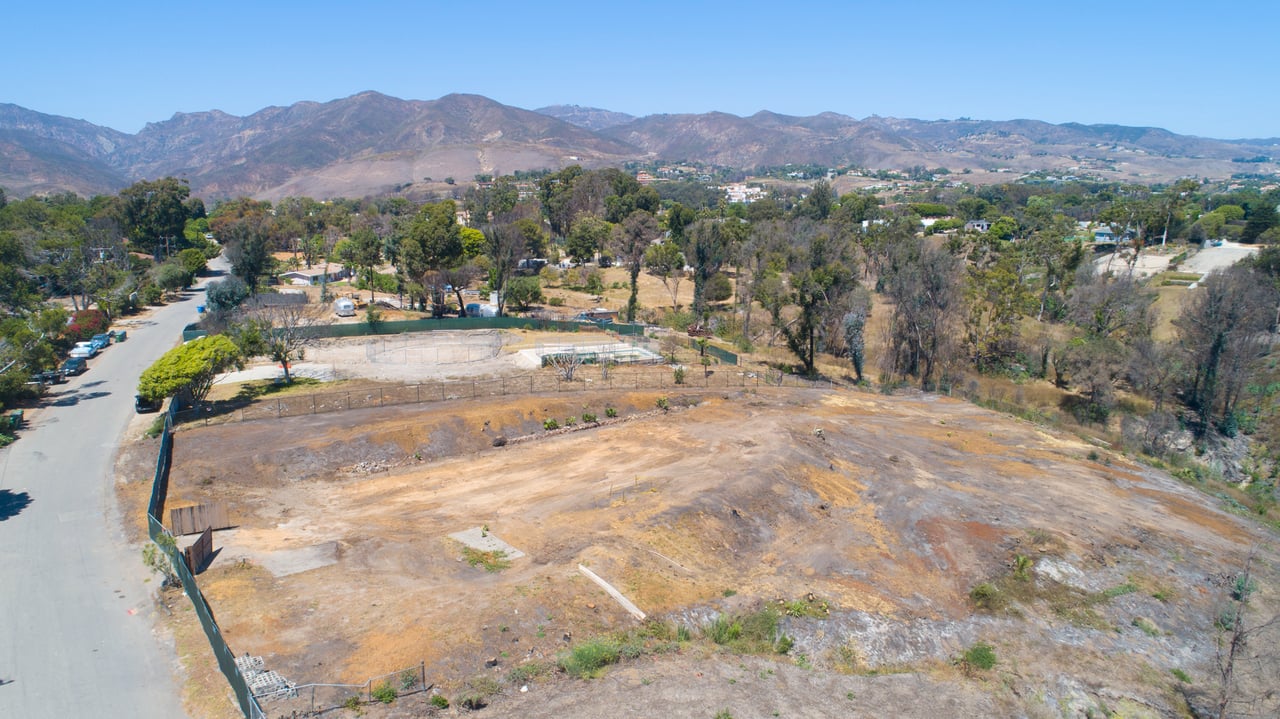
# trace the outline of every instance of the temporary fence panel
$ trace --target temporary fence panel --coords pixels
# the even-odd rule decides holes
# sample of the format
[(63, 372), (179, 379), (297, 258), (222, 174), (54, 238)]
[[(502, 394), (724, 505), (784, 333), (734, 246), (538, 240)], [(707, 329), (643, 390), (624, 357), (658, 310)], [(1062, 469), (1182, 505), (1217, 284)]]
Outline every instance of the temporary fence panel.
[(150, 538), (165, 552), (172, 568), (192, 604), (204, 630), (221, 670), (235, 694), (241, 711), (247, 719), (259, 719), (264, 716), (235, 663), (234, 654), (224, 640), (211, 610), (199, 589), (194, 576), (188, 567), (184, 556), (160, 520), (166, 499), (172, 453), (172, 433), (174, 421), (182, 409), (175, 398), (166, 413), (148, 510), (148, 529)]

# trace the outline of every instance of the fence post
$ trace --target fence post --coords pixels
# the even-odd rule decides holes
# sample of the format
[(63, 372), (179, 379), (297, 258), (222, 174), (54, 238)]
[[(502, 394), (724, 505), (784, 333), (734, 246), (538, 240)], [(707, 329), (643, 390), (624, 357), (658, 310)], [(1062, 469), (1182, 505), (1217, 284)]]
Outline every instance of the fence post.
[(426, 690), (425, 673), (425, 660), (420, 663), (420, 669), (421, 685), (424, 691)]
[(316, 414), (316, 403), (315, 394), (311, 394), (311, 408), (312, 414)]
[(384, 405), (384, 401), (385, 397), (383, 388), (379, 388), (379, 405), (380, 407)]
[(277, 418), (281, 418), (281, 399), (277, 398), (276, 406), (276, 410)]
[(350, 410), (351, 406), (351, 396), (350, 392), (346, 392), (346, 405), (348, 410)]
[(416, 385), (416, 391), (417, 403), (422, 403), (421, 394), (421, 385), (420, 383)]

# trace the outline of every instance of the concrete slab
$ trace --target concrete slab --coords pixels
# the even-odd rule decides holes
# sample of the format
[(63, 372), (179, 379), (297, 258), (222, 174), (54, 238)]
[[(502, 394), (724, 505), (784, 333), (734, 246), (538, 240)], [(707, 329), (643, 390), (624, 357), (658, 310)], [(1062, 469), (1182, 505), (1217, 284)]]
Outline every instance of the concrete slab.
[(523, 552), (480, 527), (477, 527), (447, 535), (452, 539), (474, 549), (485, 552), (504, 551), (507, 559), (516, 559), (526, 556)]

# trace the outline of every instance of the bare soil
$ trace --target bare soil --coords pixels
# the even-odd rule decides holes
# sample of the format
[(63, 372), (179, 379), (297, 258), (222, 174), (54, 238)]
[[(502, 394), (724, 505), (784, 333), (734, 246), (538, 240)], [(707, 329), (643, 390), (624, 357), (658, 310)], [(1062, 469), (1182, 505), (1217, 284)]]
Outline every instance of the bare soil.
[[(228, 501), (236, 528), (214, 535), (219, 554), (200, 582), (233, 649), (258, 656), (293, 683), (358, 683), (425, 662), (427, 679), (452, 698), (477, 674), (498, 678), (502, 691), (485, 710), (501, 716), (601, 716), (625, 711), (640, 716), (846, 716), (892, 712), (905, 717), (981, 715), (1079, 716), (1103, 706), (1143, 717), (1185, 714), (1184, 691), (1171, 669), (1193, 676), (1191, 694), (1209, 687), (1214, 613), (1224, 597), (1223, 581), (1267, 534), (1167, 475), (1078, 441), (962, 402), (930, 396), (890, 397), (855, 391), (737, 390), (671, 393), (672, 411), (653, 413), (658, 392), (543, 395), (404, 406), (183, 429), (177, 436), (169, 504)], [(530, 660), (552, 662), (573, 642), (636, 625), (603, 591), (576, 570), (588, 565), (652, 617), (697, 629), (715, 616), (790, 601), (827, 604), (829, 617), (784, 616), (782, 629), (797, 642), (785, 657), (738, 657), (697, 639), (675, 652), (625, 661), (598, 681), (545, 676), (521, 688), (504, 680), (511, 668)], [(470, 565), (450, 534), (478, 527), (527, 554), (498, 572)], [(1031, 558), (1024, 591), (1006, 611), (978, 612), (969, 595), (978, 583), (1007, 581), (1019, 555)], [(496, 447), (494, 438), (541, 434), (543, 419), (604, 413), (616, 407), (620, 422)], [(951, 661), (979, 640), (993, 644), (1000, 663), (990, 672), (963, 673)], [(422, 694), (365, 711), (422, 717), (433, 711)], [(1275, 556), (1267, 551), (1259, 562), (1265, 587), (1275, 579)], [(266, 706), (271, 716), (308, 707), (304, 698)]]

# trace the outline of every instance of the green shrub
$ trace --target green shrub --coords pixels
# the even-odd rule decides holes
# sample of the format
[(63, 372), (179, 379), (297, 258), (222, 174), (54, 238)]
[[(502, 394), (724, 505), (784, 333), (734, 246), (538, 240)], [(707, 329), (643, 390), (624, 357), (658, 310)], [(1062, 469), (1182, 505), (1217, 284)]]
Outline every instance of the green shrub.
[(998, 610), (1006, 605), (1007, 599), (1001, 590), (993, 584), (988, 582), (983, 582), (972, 588), (970, 592), (970, 598), (976, 608), (988, 611)]
[(993, 647), (986, 643), (980, 642), (967, 649), (961, 659), (961, 664), (968, 670), (975, 669), (985, 671), (992, 669), (998, 663)]
[(559, 665), (566, 673), (577, 678), (592, 678), (599, 675), (603, 668), (619, 661), (620, 655), (618, 647), (610, 641), (601, 639), (595, 639), (577, 645), (559, 658)]
[(683, 367), (676, 367), (673, 371), (674, 384), (681, 385), (685, 383), (686, 373), (686, 369)]
[(553, 418), (549, 418), (543, 421), (543, 425), (544, 429), (549, 431), (554, 430), (559, 428), (559, 424), (557, 420)]
[(617, 410), (612, 407), (606, 407), (605, 412), (605, 416), (609, 418), (613, 418), (617, 417)]
[(544, 675), (549, 671), (551, 667), (545, 663), (536, 661), (529, 661), (516, 666), (511, 669), (507, 676), (507, 681), (513, 684), (523, 684), (533, 679)]
[(575, 425), (577, 422), (577, 418), (572, 416), (567, 417), (564, 423), (564, 426), (567, 427)]
[(596, 414), (584, 412), (582, 416), (582, 421), (585, 423), (594, 423), (598, 420)]
[(400, 682), (400, 687), (401, 691), (408, 691), (413, 689), (418, 684), (419, 678), (418, 673), (410, 669), (403, 670), (399, 676)]
[(552, 296), (547, 300), (547, 304), (552, 307), (562, 307), (565, 303), (563, 298), (556, 296)]
[(448, 708), (450, 704), (448, 699), (444, 695), (436, 694), (431, 697), (430, 703), (435, 707), (439, 709), (444, 709)]
[(347, 710), (357, 711), (362, 703), (360, 695), (351, 695), (344, 701), (343, 705)]
[(1192, 679), (1187, 672), (1179, 668), (1172, 668), (1170, 671), (1172, 675), (1182, 683), (1191, 683)]
[(154, 438), (159, 436), (164, 432), (165, 418), (163, 414), (155, 418), (144, 434), (147, 438)]
[(667, 397), (663, 396), (658, 398), (655, 403), (656, 407), (664, 411), (669, 410), (670, 405)]
[(398, 694), (396, 689), (388, 682), (384, 681), (372, 689), (371, 696), (375, 700), (385, 704), (390, 704), (397, 698)]
[(464, 546), (463, 553), (464, 560), (472, 567), (481, 566), (488, 572), (495, 573), (510, 567), (511, 563), (504, 550), (484, 551)]
[(1161, 635), (1159, 628), (1150, 620), (1143, 617), (1135, 617), (1132, 621), (1132, 625), (1151, 637), (1157, 637)]

